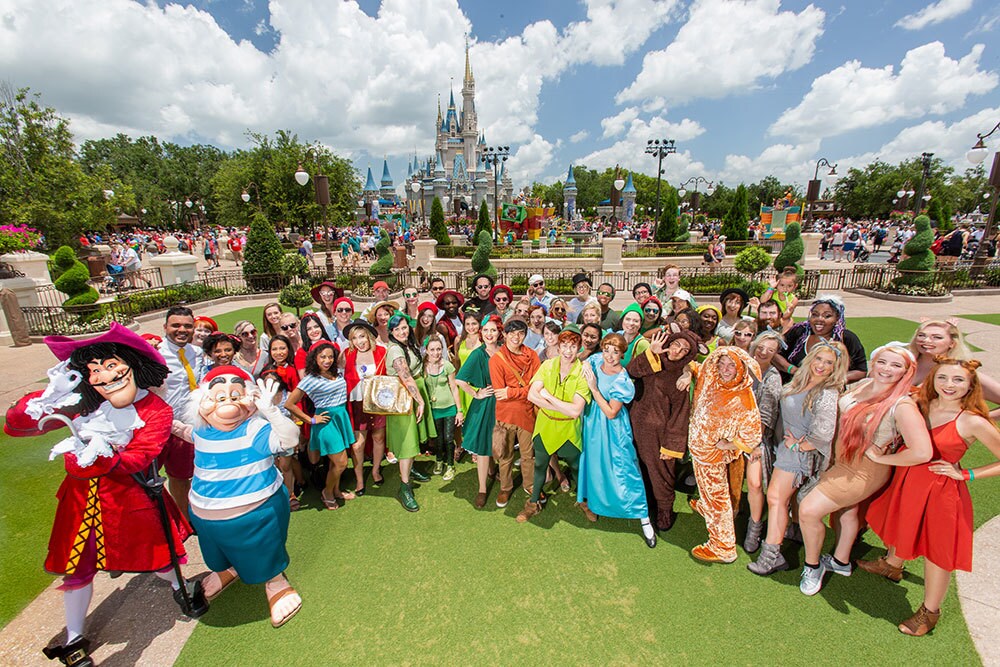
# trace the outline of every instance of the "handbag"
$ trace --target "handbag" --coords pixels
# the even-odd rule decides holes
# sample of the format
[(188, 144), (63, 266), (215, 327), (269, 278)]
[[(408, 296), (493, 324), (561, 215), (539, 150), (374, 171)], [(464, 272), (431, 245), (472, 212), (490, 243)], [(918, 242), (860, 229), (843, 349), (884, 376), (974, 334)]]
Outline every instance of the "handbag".
[(412, 410), (412, 397), (398, 376), (377, 375), (365, 379), (363, 403), (364, 413), (380, 415), (400, 415), (409, 414)]

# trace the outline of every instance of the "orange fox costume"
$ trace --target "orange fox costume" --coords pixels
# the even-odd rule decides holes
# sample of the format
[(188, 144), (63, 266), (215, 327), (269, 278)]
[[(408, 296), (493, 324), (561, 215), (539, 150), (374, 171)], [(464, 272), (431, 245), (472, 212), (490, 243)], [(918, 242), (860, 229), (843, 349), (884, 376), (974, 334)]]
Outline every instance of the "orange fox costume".
[[(700, 496), (696, 509), (705, 519), (709, 535), (708, 543), (693, 548), (692, 555), (702, 561), (731, 562), (737, 557), (728, 465), (745, 453), (751, 452), (761, 442), (761, 419), (753, 392), (753, 378), (761, 375), (759, 365), (744, 351), (734, 346), (723, 346), (713, 351), (700, 366), (694, 394), (694, 404), (689, 423), (689, 446)], [(723, 382), (718, 371), (718, 360), (726, 355), (736, 364), (736, 375), (730, 382)], [(716, 445), (722, 438), (731, 442), (738, 448), (734, 450), (720, 450)]]

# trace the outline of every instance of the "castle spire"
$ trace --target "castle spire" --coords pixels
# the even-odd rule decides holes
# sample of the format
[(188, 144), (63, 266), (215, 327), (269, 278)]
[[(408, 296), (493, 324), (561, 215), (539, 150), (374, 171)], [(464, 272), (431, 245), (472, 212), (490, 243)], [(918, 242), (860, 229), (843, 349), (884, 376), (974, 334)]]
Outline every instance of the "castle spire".
[(437, 124), (439, 128), (442, 125), (443, 119), (441, 107), (441, 103), (440, 94), (438, 94)]
[(472, 71), (469, 53), (469, 44), (468, 35), (466, 35), (465, 60), (465, 76), (464, 80), (466, 84), (473, 83), (474, 79)]
[(455, 110), (455, 104), (453, 88), (453, 79), (450, 85), (450, 95), (449, 110)]

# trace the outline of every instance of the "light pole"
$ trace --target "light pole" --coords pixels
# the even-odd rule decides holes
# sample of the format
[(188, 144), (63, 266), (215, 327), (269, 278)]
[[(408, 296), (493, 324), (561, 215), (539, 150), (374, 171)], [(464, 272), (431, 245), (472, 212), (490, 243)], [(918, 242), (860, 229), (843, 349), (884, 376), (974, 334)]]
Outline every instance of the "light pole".
[(901, 190), (897, 191), (897, 199), (893, 203), (900, 202), (900, 209), (906, 212), (909, 208), (909, 199), (914, 196), (915, 193), (909, 181), (906, 181)]
[(259, 191), (255, 183), (251, 181), (242, 189), (241, 198), (244, 203), (249, 203), (251, 199), (250, 189), (253, 189), (254, 193), (256, 196), (256, 204), (259, 212), (263, 213), (261, 204)]
[(493, 233), (493, 239), (496, 243), (500, 224), (500, 194), (499, 190), (500, 166), (509, 158), (509, 146), (497, 146), (493, 147), (484, 147), (482, 155), (482, 163), (491, 165), (493, 169), (494, 181), (494, 205), (495, 211)]
[(827, 158), (821, 158), (816, 165), (813, 179), (809, 181), (806, 196), (808, 211), (805, 231), (813, 231), (814, 204), (820, 194), (821, 181), (818, 177), (819, 169), (824, 166), (831, 167), (827, 175), (831, 180), (835, 181), (838, 175), (836, 171), (837, 164), (832, 164)]
[[(312, 178), (314, 185), (314, 192), (315, 202), (320, 206), (322, 214), (322, 231), (325, 241), (325, 269), (328, 276), (335, 271), (330, 246), (330, 235), (328, 225), (328, 207), (330, 203), (329, 180), (327, 176), (317, 172)], [(295, 180), (299, 185), (304, 187), (310, 181), (310, 175), (303, 167), (300, 161), (294, 175)], [(313, 157), (313, 149), (309, 148), (306, 153), (307, 160)]]
[[(418, 181), (414, 181), (410, 186), (412, 193), (416, 196), (423, 191), (422, 184)], [(423, 219), (424, 217), (424, 202), (422, 194), (419, 198), (419, 213)], [(424, 225), (426, 225), (426, 219), (424, 219)], [(414, 212), (417, 213), (416, 209)]]
[[(981, 240), (977, 246), (970, 271), (970, 276), (977, 277), (986, 269), (986, 256), (985, 248), (993, 234), (997, 204), (997, 194), (1000, 189), (1000, 152), (995, 152), (988, 182), (990, 189), (989, 195), (991, 199), (990, 210)], [(977, 143), (966, 153), (969, 161), (977, 165), (984, 161), (989, 151), (983, 140), (989, 137), (1000, 128), (1000, 122), (989, 132), (985, 134), (977, 134)]]
[(714, 193), (715, 189), (714, 183), (705, 177), (695, 176), (680, 184), (678, 191), (678, 196), (682, 199), (687, 193), (685, 187), (693, 183), (694, 189), (691, 199), (691, 221), (693, 227), (698, 209), (700, 197), (698, 186), (702, 183), (706, 185), (705, 193), (710, 196)]
[(625, 179), (620, 178), (618, 165), (615, 166), (615, 178), (611, 195), (611, 201), (613, 208), (612, 216), (610, 222), (617, 224), (617, 208), (620, 198), (620, 194), (625, 185)]
[(933, 154), (929, 152), (925, 152), (921, 154), (922, 173), (920, 185), (917, 191), (917, 195), (914, 200), (914, 215), (918, 215), (920, 211), (921, 202), (925, 201), (923, 197), (926, 181), (929, 176)]
[(656, 156), (658, 160), (656, 202), (656, 219), (659, 220), (661, 216), (660, 198), (661, 186), (661, 177), (663, 173), (662, 164), (663, 156), (676, 153), (675, 140), (671, 139), (652, 139), (647, 141), (647, 145), (644, 153)]

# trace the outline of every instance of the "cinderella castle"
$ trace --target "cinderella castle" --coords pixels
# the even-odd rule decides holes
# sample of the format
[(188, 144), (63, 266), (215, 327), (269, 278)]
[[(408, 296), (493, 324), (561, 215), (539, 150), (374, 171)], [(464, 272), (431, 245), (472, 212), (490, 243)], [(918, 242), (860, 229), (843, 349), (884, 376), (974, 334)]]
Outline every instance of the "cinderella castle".
[(448, 108), (443, 114), (439, 98), (436, 125), (435, 154), (420, 162), (415, 155), (412, 164), (408, 165), (407, 192), (412, 214), (421, 214), (421, 197), (423, 201), (423, 210), (428, 216), (434, 196), (441, 200), (447, 215), (455, 214), (475, 217), (481, 202), (485, 201), (492, 212), (497, 204), (495, 184), (499, 180), (499, 202), (510, 202), (513, 195), (512, 182), (504, 164), (499, 165), (499, 179), (491, 165), (481, 161), (486, 142), (484, 133), (479, 130), (475, 101), (475, 82), (466, 44), (465, 69), (462, 91), (462, 106), (460, 112), (456, 107), (454, 92), (451, 90)]

